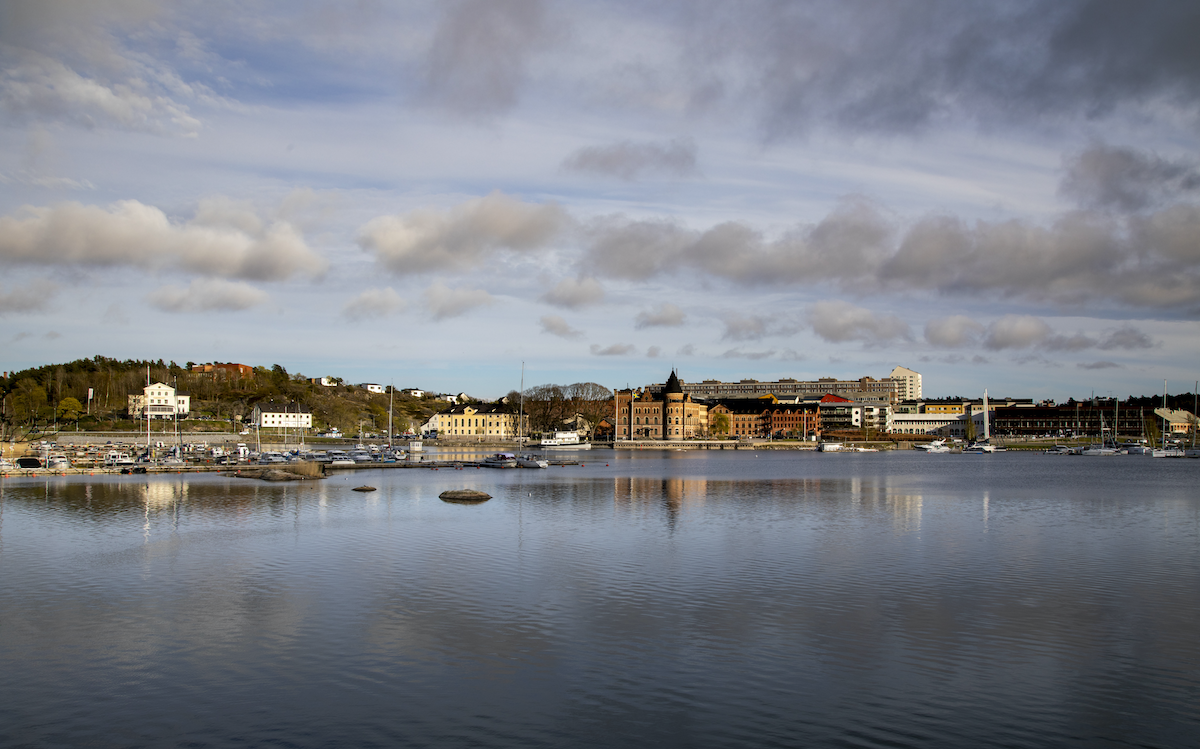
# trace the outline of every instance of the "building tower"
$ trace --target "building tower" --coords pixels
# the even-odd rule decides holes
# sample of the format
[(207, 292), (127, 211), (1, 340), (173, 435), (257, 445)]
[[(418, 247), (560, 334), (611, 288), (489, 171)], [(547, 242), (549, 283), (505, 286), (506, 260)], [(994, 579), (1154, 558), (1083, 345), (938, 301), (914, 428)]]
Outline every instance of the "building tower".
[(675, 371), (673, 369), (663, 389), (663, 431), (664, 439), (672, 441), (680, 441), (684, 439), (686, 419), (684, 404), (685, 398), (681, 384)]

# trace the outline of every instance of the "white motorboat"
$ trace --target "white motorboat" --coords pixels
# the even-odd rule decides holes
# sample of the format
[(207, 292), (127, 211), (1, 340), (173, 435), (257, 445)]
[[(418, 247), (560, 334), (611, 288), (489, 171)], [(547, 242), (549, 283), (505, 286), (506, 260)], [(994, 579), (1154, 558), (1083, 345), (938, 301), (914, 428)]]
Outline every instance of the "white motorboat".
[(0, 458), (0, 471), (5, 471), (14, 470), (15, 466), (13, 462), (6, 458)]
[(501, 452), (488, 456), (479, 464), (484, 467), (495, 468), (515, 468), (519, 465), (516, 457), (511, 453), (505, 453)]
[(822, 442), (817, 445), (817, 450), (821, 452), (836, 452), (843, 451), (844, 445), (838, 442)]
[(927, 453), (947, 453), (951, 452), (951, 448), (946, 443), (946, 439), (939, 439), (923, 444), (914, 444), (912, 449)]
[(577, 432), (556, 432), (554, 437), (541, 439), (540, 447), (544, 450), (588, 450), (593, 446), (588, 442), (581, 441)]
[(524, 454), (517, 457), (517, 467), (524, 468), (545, 469), (549, 467), (548, 461), (530, 454)]
[(63, 454), (51, 454), (46, 461), (46, 468), (49, 470), (65, 470), (70, 468), (71, 466), (70, 460)]

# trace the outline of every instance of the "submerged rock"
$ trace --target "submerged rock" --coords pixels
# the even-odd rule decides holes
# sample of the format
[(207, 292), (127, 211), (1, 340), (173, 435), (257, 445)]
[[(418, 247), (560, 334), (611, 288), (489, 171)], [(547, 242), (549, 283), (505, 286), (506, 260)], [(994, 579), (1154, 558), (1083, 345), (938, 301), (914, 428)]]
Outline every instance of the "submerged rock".
[(481, 503), (491, 499), (491, 495), (481, 491), (475, 490), (464, 489), (460, 490), (449, 490), (442, 492), (438, 497), (444, 501), (454, 503), (473, 504)]
[(367, 485), (363, 485), (361, 486), (355, 487), (351, 490), (358, 492), (372, 492), (377, 491), (375, 487)]
[(320, 476), (311, 476), (301, 475), (285, 469), (277, 468), (256, 468), (252, 469), (246, 469), (230, 472), (225, 472), (221, 475), (236, 477), (256, 479), (275, 482), (288, 481), (310, 480), (324, 478)]

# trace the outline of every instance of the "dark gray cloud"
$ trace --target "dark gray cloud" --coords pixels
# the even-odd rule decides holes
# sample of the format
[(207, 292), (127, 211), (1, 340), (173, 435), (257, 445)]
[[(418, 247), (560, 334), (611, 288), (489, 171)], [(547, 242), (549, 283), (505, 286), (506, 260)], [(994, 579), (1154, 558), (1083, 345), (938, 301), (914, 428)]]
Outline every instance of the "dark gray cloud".
[(663, 142), (641, 142), (623, 141), (606, 145), (588, 146), (578, 149), (566, 157), (562, 163), (562, 168), (567, 171), (600, 175), (630, 181), (645, 177), (661, 177), (680, 178), (691, 177), (697, 175), (697, 146), (690, 138), (679, 138)]
[(15, 313), (28, 313), (41, 311), (47, 309), (57, 289), (54, 284), (46, 280), (40, 279), (20, 285), (14, 285), (11, 289), (6, 286), (0, 286), (0, 315)]
[(1076, 367), (1087, 370), (1098, 370), (1116, 368), (1120, 368), (1122, 365), (1109, 361), (1096, 361), (1098, 362), (1086, 363), (1078, 363)]
[(1195, 161), (1187, 159), (1170, 160), (1136, 149), (1098, 144), (1066, 159), (1059, 193), (1076, 201), (1085, 208), (1131, 212), (1200, 190), (1200, 169)]
[(803, 135), (819, 125), (860, 132), (913, 132), (953, 118), (992, 125), (1067, 118), (1094, 119), (1148, 105), (1174, 109), (1194, 118), (1200, 98), (1200, 55), (1194, 40), (1200, 36), (1200, 10), (1191, 2), (1136, 4), (1114, 0), (984, 3), (941, 0), (907, 3), (881, 3), (868, 0), (829, 0), (800, 3), (710, 2), (693, 14), (685, 55), (690, 73), (688, 85), (694, 108), (702, 110), (749, 101), (756, 104), (764, 134), (770, 139)]
[(517, 103), (526, 75), (529, 58), (547, 43), (549, 35), (547, 12), (542, 0), (460, 0), (447, 5), (446, 12), (438, 26), (428, 60), (425, 94), (428, 101), (451, 112), (472, 117), (488, 117), (507, 111)]
[(1151, 348), (1156, 344), (1149, 335), (1130, 326), (1124, 326), (1107, 334), (1098, 342), (1097, 347), (1102, 350), (1112, 350), (1116, 349), (1133, 350)]

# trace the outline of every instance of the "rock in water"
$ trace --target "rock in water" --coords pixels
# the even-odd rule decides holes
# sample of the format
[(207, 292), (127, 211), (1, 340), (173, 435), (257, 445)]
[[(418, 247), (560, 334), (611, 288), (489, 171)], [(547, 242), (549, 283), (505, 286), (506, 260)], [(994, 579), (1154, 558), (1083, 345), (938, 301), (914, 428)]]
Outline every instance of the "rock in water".
[(355, 487), (351, 490), (358, 492), (372, 492), (376, 491), (376, 488), (368, 485), (361, 486)]
[(460, 490), (449, 490), (442, 492), (439, 496), (443, 501), (455, 503), (475, 504), (484, 502), (490, 499), (491, 495), (481, 491), (465, 489)]

